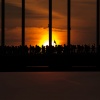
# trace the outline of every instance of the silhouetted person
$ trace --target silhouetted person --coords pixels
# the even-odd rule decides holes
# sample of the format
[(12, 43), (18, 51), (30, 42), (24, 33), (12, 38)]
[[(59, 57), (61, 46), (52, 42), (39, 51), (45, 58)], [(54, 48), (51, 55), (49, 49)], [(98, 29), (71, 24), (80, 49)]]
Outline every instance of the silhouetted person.
[(45, 54), (45, 46), (42, 45), (42, 54)]
[(91, 53), (95, 53), (95, 45), (96, 44), (92, 45), (91, 49)]

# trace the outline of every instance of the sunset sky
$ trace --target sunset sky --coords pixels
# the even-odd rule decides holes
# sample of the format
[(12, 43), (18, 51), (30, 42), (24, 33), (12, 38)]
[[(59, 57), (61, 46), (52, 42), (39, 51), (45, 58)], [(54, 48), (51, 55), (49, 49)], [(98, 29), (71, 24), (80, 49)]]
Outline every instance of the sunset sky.
[[(96, 0), (71, 0), (71, 44), (94, 44), (96, 41)], [(26, 0), (26, 10), (25, 8), (26, 15), (26, 19), (25, 38), (26, 42), (24, 43), (27, 45), (37, 45), (35, 44), (41, 45), (45, 43), (48, 39), (48, 16), (48, 0)], [(21, 0), (5, 0), (6, 2), (6, 7), (5, 11), (6, 17), (5, 21), (6, 25), (5, 27), (6, 35), (5, 37), (6, 41), (6, 45), (20, 45), (21, 43)], [(67, 44), (67, 0), (53, 0), (53, 40), (56, 40), (57, 44)], [(0, 11), (0, 16), (1, 14), (1, 9)], [(1, 4), (1, 0), (0, 0), (0, 2)], [(1, 31), (0, 33), (1, 34)], [(0, 36), (1, 38), (1, 35)]]
[[(0, 72), (0, 100), (100, 100), (100, 72)], [(71, 44), (95, 44), (96, 42), (96, 0), (71, 0)], [(26, 2), (26, 6), (25, 13), (26, 11), (25, 36), (25, 44), (29, 46), (30, 45), (38, 45), (40, 46), (46, 44), (48, 40), (48, 22), (49, 24), (48, 17), (48, 0), (25, 0)], [(23, 0), (4, 0), (6, 1), (6, 5), (5, 14), (6, 15), (5, 22), (5, 35), (6, 45), (21, 45), (21, 11), (22, 7), (21, 6), (21, 1)], [(52, 0), (53, 2), (53, 41), (55, 40), (57, 43), (63, 45), (63, 44), (67, 44), (67, 0)], [(0, 45), (1, 43), (1, 30), (0, 32)], [(1, 6), (0, 8), (0, 20), (1, 18)], [(0, 25), (0, 31), (1, 29), (1, 24)], [(0, 1), (0, 6), (1, 4), (1, 0)], [(18, 68), (20, 67), (19, 65)], [(1, 23), (1, 19), (0, 22)]]

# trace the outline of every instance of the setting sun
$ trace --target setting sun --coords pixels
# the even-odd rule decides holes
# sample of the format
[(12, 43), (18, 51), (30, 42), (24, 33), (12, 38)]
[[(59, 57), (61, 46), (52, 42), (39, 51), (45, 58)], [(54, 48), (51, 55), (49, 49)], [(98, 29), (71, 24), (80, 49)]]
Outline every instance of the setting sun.
[[(49, 41), (47, 39), (43, 44), (43, 46), (45, 46), (49, 45)], [(53, 40), (52, 43), (53, 46), (57, 45), (55, 40)], [(55, 41), (55, 42), (54, 43), (54, 41)]]
[(49, 45), (49, 41), (47, 39), (43, 44), (44, 46)]
[[(49, 37), (48, 30), (43, 31), (45, 32), (45, 35), (43, 36), (42, 37), (39, 44), (41, 46), (42, 45), (47, 46), (45, 45), (49, 45)], [(57, 35), (55, 34), (58, 34), (54, 31), (53, 30), (52, 37), (52, 44), (53, 46), (58, 45), (60, 41), (59, 40)]]

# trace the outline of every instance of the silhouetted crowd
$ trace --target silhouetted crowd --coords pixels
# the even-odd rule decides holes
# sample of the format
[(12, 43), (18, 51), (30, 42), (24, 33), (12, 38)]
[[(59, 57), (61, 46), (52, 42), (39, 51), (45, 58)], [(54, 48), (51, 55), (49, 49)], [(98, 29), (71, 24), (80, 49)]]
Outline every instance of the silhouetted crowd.
[[(96, 49), (95, 45), (90, 45), (92, 46), (88, 45), (84, 44), (86, 45), (71, 45), (69, 46), (64, 44), (62, 47), (62, 45), (48, 46), (49, 45), (45, 46), (41, 45), (43, 46), (41, 47), (37, 45), (35, 46), (30, 45), (29, 47), (27, 46), (0, 46), (0, 55), (31, 55), (46, 54), (94, 54), (96, 53)], [(100, 45), (99, 47), (99, 52), (100, 50)]]

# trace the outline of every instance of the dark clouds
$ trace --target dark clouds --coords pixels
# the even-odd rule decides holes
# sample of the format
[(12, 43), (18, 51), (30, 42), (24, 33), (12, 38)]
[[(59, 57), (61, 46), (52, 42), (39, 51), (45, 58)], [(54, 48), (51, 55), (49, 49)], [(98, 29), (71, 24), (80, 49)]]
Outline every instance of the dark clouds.
[[(17, 18), (21, 18), (22, 13), (21, 15), (22, 11), (21, 13), (22, 8), (15, 5), (9, 3), (5, 3), (5, 7), (6, 5), (5, 10), (6, 18), (9, 18), (7, 19), (12, 18), (10, 19), (14, 18), (13, 19)], [(25, 17), (28, 18), (34, 18), (38, 19), (39, 17), (39, 19), (43, 18), (47, 18), (47, 16), (42, 14), (41, 12), (38, 13), (37, 11), (33, 10), (31, 10), (25, 9), (25, 13), (26, 13)], [(1, 12), (0, 14), (1, 17)], [(1, 2), (0, 4), (1, 6)], [(1, 8), (0, 10), (1, 11)]]
[[(82, 35), (84, 39), (82, 40), (83, 42), (85, 38), (88, 40), (92, 40), (90, 41), (95, 42), (96, 32), (96, 0), (72, 0), (71, 3), (71, 33), (72, 37), (78, 36), (79, 38)], [(26, 16), (26, 27), (40, 27), (47, 28), (48, 26), (48, 1), (46, 0), (26, 0), (26, 10), (25, 8)], [(20, 29), (21, 25), (21, 2), (15, 0), (14, 3), (12, 0), (9, 0), (9, 2), (6, 2), (6, 30), (15, 29), (19, 27)], [(67, 1), (65, 0), (53, 0), (53, 28), (61, 29), (63, 30), (67, 30)], [(79, 33), (75, 33), (75, 31), (77, 32)], [(90, 37), (85, 37), (87, 36), (89, 36)], [(18, 4), (16, 4), (17, 2), (18, 2)], [(11, 1), (12, 1), (12, 3), (10, 2)], [(75, 34), (77, 35), (72, 35)], [(74, 43), (76, 43), (75, 41)], [(6, 32), (7, 34), (7, 31)], [(21, 32), (20, 33), (21, 35)]]
[[(32, 27), (32, 26), (35, 27), (35, 24), (37, 26), (37, 23), (39, 25), (39, 22), (38, 21), (40, 21), (41, 24), (41, 21), (48, 20), (49, 17), (49, 15), (48, 15), (48, 8), (45, 8), (45, 6), (44, 5), (46, 5), (46, 4), (45, 4), (46, 2), (45, 3), (42, 3), (44, 1), (42, 0), (42, 2), (38, 2), (38, 6), (40, 7), (39, 10), (38, 7), (34, 7), (34, 3), (33, 3), (33, 8), (30, 9), (28, 6), (30, 5), (27, 6), (27, 5), (26, 5), (26, 9), (25, 9), (25, 18), (26, 18), (26, 22), (28, 22), (28, 23), (26, 23), (26, 26), (28, 26), (28, 27), (31, 26)], [(5, 23), (6, 23), (6, 28), (11, 28), (11, 27), (20, 27), (21, 26), (22, 7), (21, 7), (21, 4), (19, 6), (14, 4), (10, 3), (7, 2), (5, 3), (5, 20), (6, 22)], [(60, 19), (60, 16), (56, 14), (53, 15), (53, 17), (54, 19)], [(41, 7), (45, 8), (46, 9), (46, 11), (43, 11), (43, 9), (41, 10)], [(41, 4), (42, 6), (39, 6), (40, 5), (40, 3), (42, 3), (42, 4)], [(0, 13), (0, 17), (1, 17), (1, 13)], [(1, 5), (1, 2), (0, 2), (0, 5)], [(26, 2), (26, 4), (28, 3)], [(31, 24), (31, 22), (33, 23)], [(0, 10), (1, 11), (1, 9)], [(9, 23), (11, 23), (9, 24)], [(12, 24), (12, 23), (14, 23)], [(37, 3), (37, 2), (36, 2)], [(43, 4), (43, 5), (42, 5)], [(48, 5), (47, 5), (48, 6)], [(31, 20), (31, 21), (30, 21)], [(36, 21), (37, 21), (37, 22)], [(47, 25), (48, 26), (48, 25)], [(40, 26), (39, 27), (40, 27)]]
[[(93, 1), (89, 1), (87, 2), (86, 0), (84, 1), (75, 0), (71, 2), (72, 8), (71, 6), (71, 11), (72, 25), (74, 21), (74, 20), (87, 22), (87, 24), (92, 25), (95, 24), (96, 20), (92, 20), (96, 18), (96, 6), (95, 1), (91, 0)], [(33, 1), (29, 0), (31, 1), (26, 1), (26, 11), (25, 9), (26, 15), (25, 14), (26, 20), (31, 19), (33, 22), (34, 24), (34, 21), (43, 20), (48, 20), (48, 4), (47, 0), (39, 0), (38, 2), (35, 0)], [(63, 2), (60, 2), (60, 0), (53, 0), (53, 20), (58, 20), (56, 21), (60, 20), (59, 21), (63, 19), (64, 20), (68, 19), (67, 18), (67, 4), (66, 0), (63, 0)], [(9, 21), (16, 19), (17, 21), (17, 19), (21, 20), (21, 3), (20, 6), (19, 6), (9, 3), (6, 2), (6, 20), (11, 20)], [(60, 24), (64, 26), (65, 25), (66, 27), (66, 24), (61, 22)], [(29, 7), (27, 6), (31, 6), (31, 8)], [(33, 6), (33, 10), (32, 8)], [(44, 13), (43, 11), (44, 9)], [(54, 27), (56, 27), (55, 25)], [(91, 23), (92, 21), (92, 24)]]

